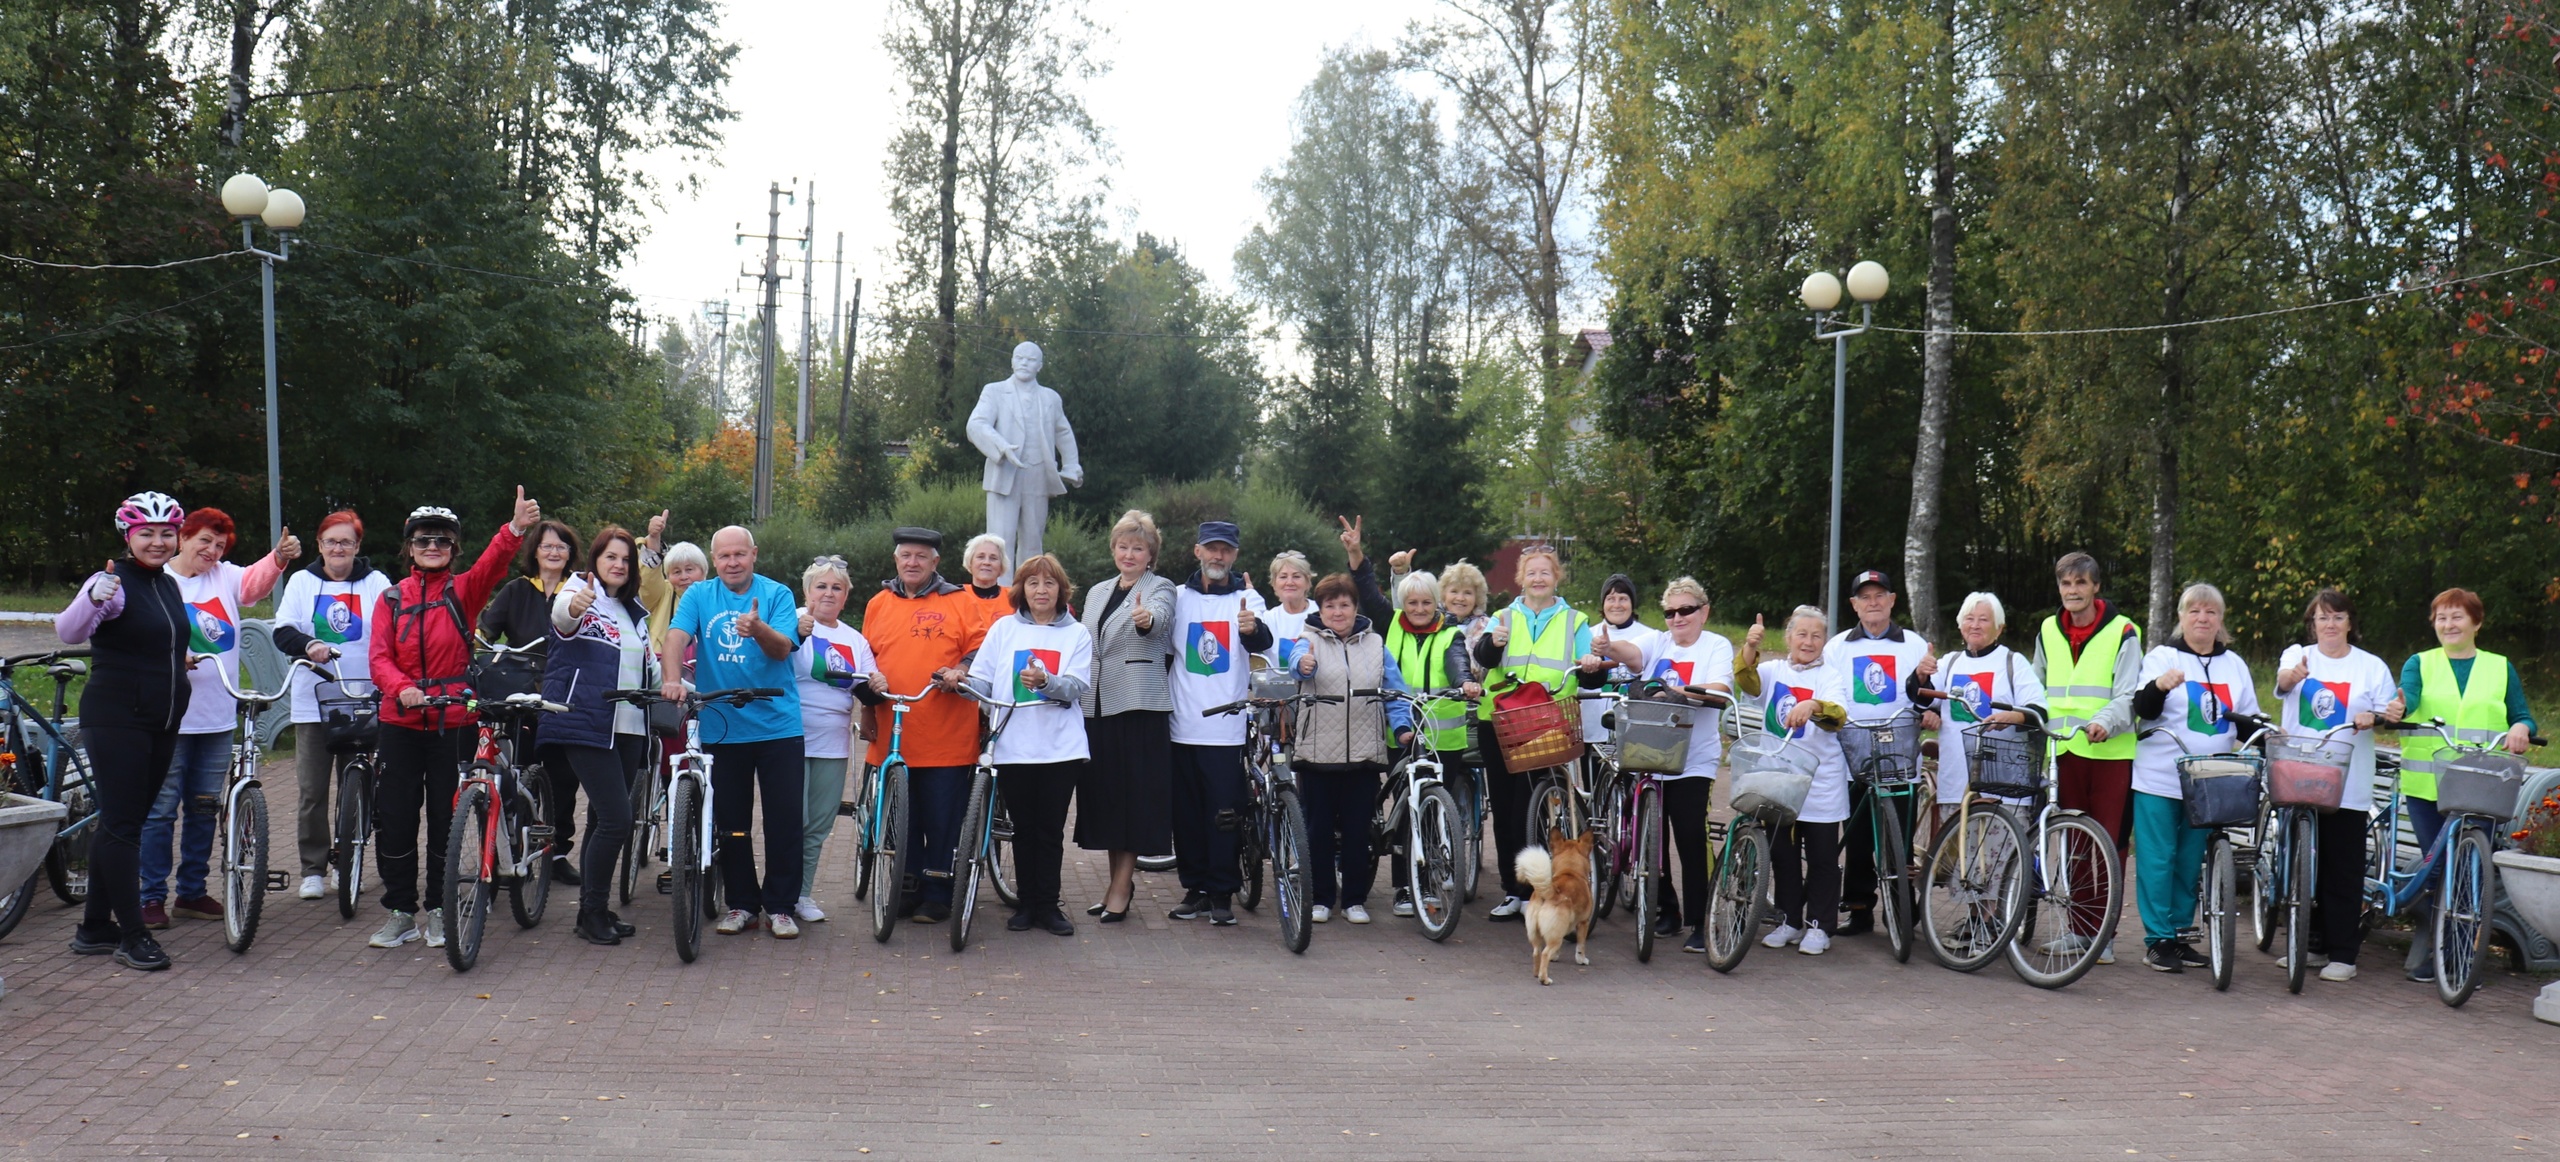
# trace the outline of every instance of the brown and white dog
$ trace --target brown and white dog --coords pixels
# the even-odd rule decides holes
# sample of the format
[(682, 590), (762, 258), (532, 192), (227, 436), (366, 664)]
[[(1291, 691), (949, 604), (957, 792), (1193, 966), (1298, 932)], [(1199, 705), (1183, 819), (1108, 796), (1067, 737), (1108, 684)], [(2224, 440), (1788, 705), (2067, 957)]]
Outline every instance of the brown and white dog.
[(1551, 829), (1547, 849), (1525, 848), (1515, 858), (1515, 872), (1533, 887), (1533, 896), (1522, 912), (1533, 953), (1533, 972), (1541, 985), (1552, 984), (1548, 968), (1570, 931), (1575, 932), (1575, 963), (1588, 966), (1588, 932), (1594, 910), (1591, 855), (1597, 835), (1587, 831), (1575, 839), (1566, 839), (1560, 829)]

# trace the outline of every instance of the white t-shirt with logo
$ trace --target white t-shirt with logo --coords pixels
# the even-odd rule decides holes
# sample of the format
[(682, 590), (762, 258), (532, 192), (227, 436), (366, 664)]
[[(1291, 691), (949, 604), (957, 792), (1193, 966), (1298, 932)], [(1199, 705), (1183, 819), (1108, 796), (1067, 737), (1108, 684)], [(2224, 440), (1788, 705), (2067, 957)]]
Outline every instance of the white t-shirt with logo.
[[(370, 570), (362, 579), (336, 581), (300, 568), (287, 577), (276, 606), (279, 625), (289, 625), (336, 649), (340, 656), (330, 665), (339, 676), (340, 685), (326, 692), (332, 698), (370, 696), (376, 692), (369, 682), (371, 615), (382, 592), (392, 587), (392, 579), (380, 570)], [(320, 723), (318, 700), (323, 680), (306, 669), (295, 668), (291, 678), (291, 720), (297, 723)]]
[[(1670, 632), (1659, 632), (1645, 643), (1641, 679), (1659, 679), (1674, 685), (1712, 686), (1720, 683), (1729, 689), (1734, 679), (1734, 649), (1730, 641), (1714, 632), (1702, 632), (1697, 641), (1687, 646), (1676, 645)], [(1680, 774), (1663, 778), (1713, 778), (1721, 765), (1721, 711), (1701, 708), (1696, 715), (1686, 769)]]
[[(1025, 702), (1041, 695), (1020, 685), (1020, 674), (1035, 657), (1052, 676), (1070, 676), (1089, 684), (1092, 679), (1093, 638), (1089, 629), (1072, 618), (1043, 626), (1018, 613), (1010, 613), (990, 624), (969, 669), (972, 679), (985, 681), (997, 701)], [(1073, 762), (1088, 759), (1090, 752), (1080, 700), (1065, 702), (1045, 698), (1040, 706), (1013, 708), (992, 753), (997, 764)], [(1003, 709), (990, 709), (989, 714), (1004, 715)]]
[(801, 642), (793, 656), (794, 682), (800, 695), (805, 757), (837, 759), (850, 757), (854, 684), (879, 669), (868, 641), (860, 631), (844, 624), (828, 625), (813, 622), (808, 639)]
[(224, 560), (193, 577), (180, 576), (173, 568), (167, 574), (177, 583), (190, 625), (188, 652), (195, 655), (209, 655), (215, 660), (198, 664), (190, 671), (191, 699), (181, 726), (182, 734), (226, 733), (234, 729), (237, 703), (223, 687), (226, 680), (237, 687), (240, 673), (244, 568)]
[(1200, 711), (1247, 697), (1250, 667), (1235, 618), (1240, 607), (1253, 609), (1259, 618), (1265, 605), (1259, 593), (1246, 586), (1224, 595), (1205, 595), (1187, 584), (1176, 587), (1173, 645), (1176, 652), (1168, 677), (1172, 705), (1171, 742), (1203, 746), (1241, 746), (1245, 740), (1246, 715), (1236, 714), (1204, 718)]
[(1281, 607), (1258, 608), (1257, 615), (1274, 636), (1274, 644), (1261, 654), (1273, 667), (1285, 669), (1295, 664), (1306, 622), (1318, 616), (1317, 607), (1311, 602), (1302, 610), (1292, 613)]
[(1789, 746), (1811, 748), (1820, 762), (1800, 818), (1805, 823), (1835, 823), (1849, 818), (1846, 760), (1834, 732), (1808, 722), (1791, 730), (1782, 725), (1785, 718), (1799, 701), (1825, 701), (1846, 705), (1848, 694), (1844, 672), (1826, 656), (1822, 661), (1800, 668), (1785, 657), (1763, 660), (1758, 667), (1761, 689), (1758, 730), (1745, 732), (1744, 739), (1749, 745), (1767, 745), (1760, 733), (1784, 736)]
[(2182, 756), (2229, 753), (2244, 740), (2228, 716), (2232, 712), (2253, 715), (2261, 713), (2255, 686), (2245, 662), (2235, 653), (2225, 650), (2210, 657), (2196, 655), (2179, 646), (2156, 646), (2145, 655), (2140, 674), (2143, 683), (2154, 683), (2171, 669), (2181, 670), (2185, 681), (2167, 693), (2160, 718), (2137, 723), (2139, 729), (2163, 728), (2138, 742), (2131, 783), (2136, 791), (2182, 800), (2176, 761)]
[(1834, 636), (1824, 648), (1827, 661), (1841, 670), (1847, 683), (1848, 698), (1844, 702), (1850, 723), (1881, 724), (1914, 707), (1904, 690), (1904, 683), (1930, 653), (1930, 645), (1913, 631), (1899, 628), (1897, 637), (1867, 637), (1854, 628)]
[[(1622, 628), (1611, 626), (1606, 629), (1611, 640), (1631, 643), (1640, 651), (1646, 650), (1656, 638), (1665, 636), (1663, 632), (1637, 620)], [(1611, 735), (1602, 723), (1605, 704), (1596, 701), (1585, 703), (1582, 709), (1585, 742), (1606, 741)], [(1604, 679), (1608, 684), (1621, 685), (1633, 681), (1638, 675), (1624, 666), (1613, 666)], [(1595, 622), (1592, 628), (1596, 636), (1605, 623)]]
[(2352, 728), (2356, 714), (2381, 711), (2396, 695), (2396, 676), (2381, 658), (2352, 645), (2346, 658), (2329, 658), (2315, 647), (2293, 645), (2284, 651), (2278, 664), (2279, 674), (2304, 661), (2310, 666), (2307, 677), (2290, 692), (2280, 695), (2276, 711), (2277, 727), (2288, 735), (2328, 736), (2332, 742), (2353, 742), (2354, 752), (2340, 806), (2343, 810), (2366, 811), (2371, 809), (2375, 764), (2375, 732)]
[[(1991, 704), (1996, 702), (2016, 707), (2044, 706), (2048, 695), (2030, 660), (2001, 645), (1978, 657), (1960, 651), (1941, 658), (1932, 687), (1952, 695), (1942, 705), (1942, 729), (1937, 778), (1937, 803), (1958, 804), (1970, 784), (1970, 760), (1965, 747), (1994, 711)], [(1994, 728), (2015, 736), (2018, 728)]]

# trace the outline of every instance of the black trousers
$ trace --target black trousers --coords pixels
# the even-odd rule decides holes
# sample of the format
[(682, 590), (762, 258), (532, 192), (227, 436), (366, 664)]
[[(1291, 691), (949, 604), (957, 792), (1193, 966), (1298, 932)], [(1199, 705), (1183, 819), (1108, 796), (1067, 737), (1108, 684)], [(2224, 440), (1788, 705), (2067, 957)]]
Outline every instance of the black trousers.
[(1240, 839), (1236, 813), (1246, 800), (1247, 786), (1241, 746), (1173, 744), (1172, 751), (1171, 810), (1179, 881), (1187, 891), (1207, 892), (1213, 896), (1230, 896), (1242, 888), (1239, 860)]
[(566, 747), (555, 744), (544, 744), (530, 751), (540, 762), (539, 772), (546, 784), (554, 810), (554, 827), (553, 856), (564, 859), (573, 853), (578, 830), (576, 806), (579, 788), (584, 780), (571, 769)]
[(1776, 902), (1785, 923), (1798, 928), (1814, 927), (1829, 930), (1835, 926), (1841, 900), (1841, 823), (1795, 823), (1778, 831), (1772, 843)]
[[(1878, 895), (1874, 824), (1871, 818), (1875, 801), (1872, 786), (1853, 782), (1850, 787), (1851, 815), (1845, 826), (1846, 870), (1842, 887), (1842, 897), (1846, 908), (1857, 911), (1871, 910), (1878, 901)], [(1904, 795), (1896, 792), (1894, 802), (1907, 856), (1920, 812), (1934, 808), (1919, 794)]]
[[(704, 747), (710, 758), (717, 861), (729, 909), (772, 914), (790, 914), (801, 892), (805, 858), (802, 815), (805, 780), (804, 738), (797, 736), (753, 742), (714, 744)], [(759, 791), (763, 799), (763, 843), (766, 854), (766, 873), (759, 884), (751, 834)]]
[(1381, 768), (1374, 764), (1335, 765), (1300, 763), (1295, 768), (1307, 821), (1311, 866), (1309, 870), (1310, 904), (1329, 907), (1363, 905), (1373, 885), (1376, 861), (1371, 842), (1371, 826), (1380, 789)]
[(1704, 924), (1711, 867), (1706, 828), (1714, 781), (1710, 778), (1679, 778), (1662, 780), (1663, 817), (1679, 867), (1676, 889), (1667, 874), (1658, 894), (1660, 916), (1677, 916), (1685, 926), (1694, 928)]
[(905, 863), (910, 883), (900, 902), (905, 915), (924, 903), (952, 904), (954, 886), (951, 871), (960, 828), (975, 773), (974, 766), (908, 767), (910, 805)]
[(614, 748), (554, 745), (545, 749), (553, 756), (546, 768), (560, 793), (554, 800), (562, 817), (554, 822), (556, 827), (567, 826), (571, 800), (566, 792), (584, 786), (587, 795), (589, 841), (580, 862), (579, 914), (603, 913), (609, 909), (609, 891), (617, 860), (631, 835), (635, 815), (631, 799), (631, 776), (642, 760), (647, 740), (639, 735), (617, 735)]
[(477, 737), (476, 727), (453, 727), (436, 731), (418, 730), (382, 723), (379, 732), (375, 845), (384, 906), (394, 912), (418, 912), (421, 898), (418, 822), (423, 809), (425, 823), (425, 898), (441, 901), (446, 876), (445, 857), (460, 769), (471, 758)]
[(1083, 761), (1040, 764), (1007, 764), (1000, 768), (997, 785), (1013, 826), (1013, 862), (1021, 908), (1037, 919), (1059, 909), (1065, 824)]
[(2361, 810), (2338, 810), (2319, 815), (2317, 833), (2318, 855), (2315, 892), (2316, 931), (2325, 941), (2321, 949), (2333, 962), (2356, 965), (2363, 937), (2361, 915), (2363, 909), (2369, 816)]
[(120, 727), (92, 727), (83, 731), (94, 783), (98, 817), (89, 850), (91, 891), (80, 927), (93, 940), (115, 940), (147, 932), (142, 922), (139, 873), (140, 837), (143, 824), (169, 772), (179, 732)]
[(1506, 895), (1526, 900), (1532, 896), (1532, 888), (1518, 877), (1515, 866), (1517, 853), (1525, 846), (1530, 785), (1528, 775), (1508, 771), (1490, 721), (1476, 724), (1478, 750), (1486, 777), (1490, 807), (1490, 824), (1494, 837), (1496, 865)]

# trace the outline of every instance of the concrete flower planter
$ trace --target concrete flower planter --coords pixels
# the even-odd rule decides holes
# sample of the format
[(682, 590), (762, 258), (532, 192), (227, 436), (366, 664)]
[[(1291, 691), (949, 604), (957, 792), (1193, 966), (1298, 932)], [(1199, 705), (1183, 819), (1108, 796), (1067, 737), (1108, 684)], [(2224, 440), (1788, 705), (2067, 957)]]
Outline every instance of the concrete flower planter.
[[(2560, 932), (2560, 858), (2537, 856), (2510, 850), (2494, 852), (2493, 863), (2498, 867), (2508, 902), (2526, 922), (2541, 932)], [(2542, 1021), (2560, 1025), (2560, 981), (2542, 988), (2534, 1005), (2535, 1016)]]

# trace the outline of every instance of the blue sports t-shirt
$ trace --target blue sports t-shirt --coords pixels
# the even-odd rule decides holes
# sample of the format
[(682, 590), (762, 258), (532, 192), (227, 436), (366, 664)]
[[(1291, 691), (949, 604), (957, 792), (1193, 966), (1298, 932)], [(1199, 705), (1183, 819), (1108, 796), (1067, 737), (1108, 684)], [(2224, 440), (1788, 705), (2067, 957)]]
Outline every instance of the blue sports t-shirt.
[(739, 707), (707, 706), (701, 712), (701, 737), (704, 744), (757, 742), (799, 736), (802, 732), (800, 699), (796, 687), (792, 653), (771, 659), (758, 643), (734, 630), (734, 621), (753, 606), (765, 623), (796, 646), (797, 609), (794, 594), (780, 582), (756, 574), (744, 594), (732, 592), (717, 576), (690, 586), (679, 603), (669, 628), (686, 632), (696, 641), (694, 686), (701, 691), (741, 688), (775, 688), (784, 696)]

